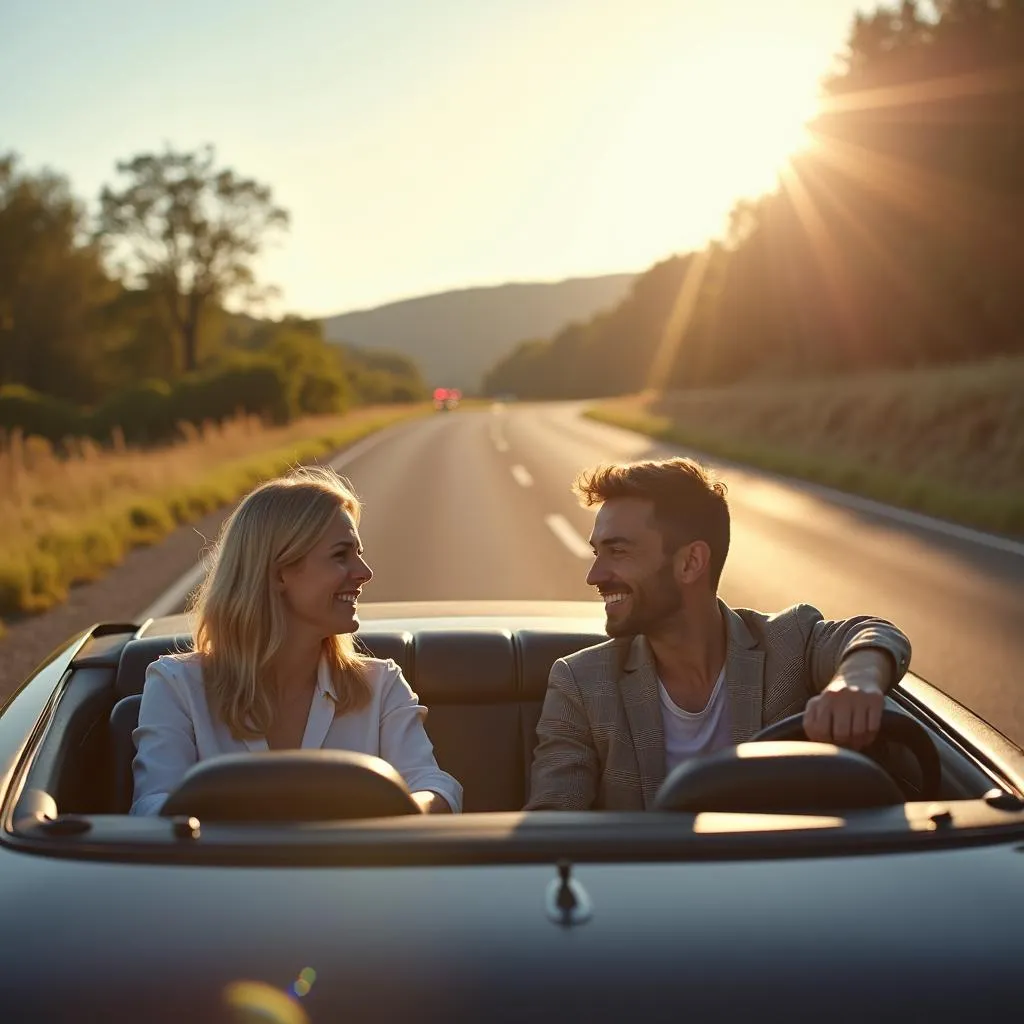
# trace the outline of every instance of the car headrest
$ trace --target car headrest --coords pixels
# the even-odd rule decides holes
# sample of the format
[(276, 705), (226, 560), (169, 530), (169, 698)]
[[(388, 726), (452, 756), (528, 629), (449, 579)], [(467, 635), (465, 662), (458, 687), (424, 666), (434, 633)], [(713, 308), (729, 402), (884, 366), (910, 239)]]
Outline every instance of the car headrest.
[(456, 703), (464, 701), (475, 703), (495, 703), (515, 701), (518, 697), (516, 681), (516, 660), (511, 632), (503, 629), (488, 629), (424, 631), (417, 635), (415, 643), (415, 675), (412, 686), (423, 702)]
[(174, 653), (183, 653), (192, 650), (191, 638), (184, 636), (157, 636), (131, 640), (121, 651), (115, 682), (115, 689), (118, 700), (123, 697), (142, 693), (146, 672), (149, 665), (163, 655)]
[(537, 630), (524, 629), (516, 632), (515, 636), (520, 658), (520, 694), (523, 699), (542, 701), (546, 692), (551, 667), (556, 660), (608, 640), (604, 633), (565, 633)]
[(674, 768), (660, 786), (653, 805), (656, 810), (697, 812), (710, 811), (746, 813), (769, 812), (811, 813), (902, 804), (905, 799), (896, 783), (882, 767), (861, 753), (829, 744), (801, 741), (764, 741), (744, 743), (707, 755), (690, 758)]
[(399, 772), (386, 761), (370, 755), (349, 751), (319, 749), (219, 755), (194, 764), (167, 798), (160, 812), (163, 816), (193, 816), (202, 821), (264, 822), (273, 821), (314, 821), (408, 815), (420, 812)]
[[(189, 636), (176, 636), (144, 637), (130, 641), (121, 652), (115, 683), (115, 690), (118, 698), (142, 693), (147, 666), (163, 655), (173, 653), (183, 653), (192, 650), (192, 641)], [(412, 678), (413, 668), (412, 635), (406, 632), (397, 631), (361, 631), (356, 634), (356, 649), (365, 655), (377, 658), (394, 660), (402, 669), (408, 680)]]
[(385, 660), (390, 659), (397, 663), (408, 681), (413, 675), (414, 658), (412, 634), (404, 631), (383, 631), (369, 630), (365, 632), (361, 630), (354, 634), (355, 646), (357, 651), (366, 656)]

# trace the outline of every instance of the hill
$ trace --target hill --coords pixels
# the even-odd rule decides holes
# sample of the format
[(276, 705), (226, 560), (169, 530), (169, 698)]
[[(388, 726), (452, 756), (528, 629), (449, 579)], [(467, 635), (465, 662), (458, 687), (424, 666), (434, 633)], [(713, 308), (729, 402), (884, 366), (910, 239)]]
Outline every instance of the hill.
[(350, 343), (366, 350), (385, 349), (404, 354), (415, 360), (430, 386), (454, 386), (470, 392), (479, 388), (483, 374), (523, 339), (550, 336), (570, 322), (588, 320), (598, 311), (616, 306), (626, 297), (636, 274), (618, 274), (548, 283), (516, 283), (451, 291), (403, 300), (367, 310), (349, 312), (323, 319), (324, 332), (329, 341)]

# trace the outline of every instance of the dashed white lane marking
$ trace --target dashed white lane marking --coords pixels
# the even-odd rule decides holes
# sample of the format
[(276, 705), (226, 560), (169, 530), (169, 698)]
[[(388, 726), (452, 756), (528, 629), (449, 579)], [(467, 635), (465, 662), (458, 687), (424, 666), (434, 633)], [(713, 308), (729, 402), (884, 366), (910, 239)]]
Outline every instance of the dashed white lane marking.
[(496, 426), (491, 429), (491, 436), (492, 442), (498, 452), (509, 452), (509, 445), (500, 428)]
[(883, 504), (871, 499), (834, 490), (820, 485), (810, 484), (786, 478), (785, 483), (801, 490), (816, 492), (837, 503), (857, 510), (875, 514), (912, 526), (945, 534), (954, 538), (1018, 556), (1024, 557), (1024, 544), (1011, 538), (999, 536), (909, 510)]
[(574, 555), (582, 559), (593, 559), (593, 553), (589, 544), (572, 526), (561, 514), (550, 514), (545, 517), (545, 522), (555, 535), (568, 549)]
[(519, 464), (511, 466), (511, 471), (512, 475), (518, 484), (523, 487), (529, 487), (533, 485), (533, 478), (525, 467)]

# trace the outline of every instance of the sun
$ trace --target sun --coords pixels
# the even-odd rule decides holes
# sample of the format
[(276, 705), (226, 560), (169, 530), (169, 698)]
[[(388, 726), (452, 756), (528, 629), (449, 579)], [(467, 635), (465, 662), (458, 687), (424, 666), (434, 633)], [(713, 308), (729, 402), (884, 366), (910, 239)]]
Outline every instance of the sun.
[(815, 112), (800, 96), (792, 96), (785, 90), (773, 90), (771, 97), (760, 97), (750, 105), (753, 109), (743, 125), (742, 132), (736, 148), (738, 153), (768, 171), (777, 172), (784, 168), (795, 154), (809, 146), (812, 139), (807, 127)]
[(630, 95), (601, 116), (603, 145), (584, 182), (592, 208), (602, 210), (605, 244), (619, 252), (643, 254), (698, 248), (727, 229), (730, 212), (738, 202), (777, 191), (791, 157), (812, 143), (807, 126), (818, 109), (820, 69), (818, 52), (797, 59), (782, 53), (722, 46), (705, 50), (698, 59), (683, 59), (639, 70)]
[(733, 182), (741, 197), (754, 196), (773, 189), (793, 156), (811, 145), (811, 136), (807, 127), (817, 111), (819, 102), (817, 84), (814, 78), (798, 68), (789, 70), (781, 64), (761, 70), (748, 66), (745, 74), (720, 85), (702, 120), (702, 127), (710, 141), (709, 153), (725, 178)]
[(647, 165), (659, 164), (698, 188), (706, 188), (717, 195), (725, 185), (738, 191), (736, 199), (771, 189), (791, 156), (811, 142), (806, 126), (819, 108), (819, 90), (816, 64), (761, 51), (729, 50), (706, 54), (703, 60), (680, 63), (648, 78), (648, 86), (632, 108), (620, 140), (628, 153), (648, 155)]

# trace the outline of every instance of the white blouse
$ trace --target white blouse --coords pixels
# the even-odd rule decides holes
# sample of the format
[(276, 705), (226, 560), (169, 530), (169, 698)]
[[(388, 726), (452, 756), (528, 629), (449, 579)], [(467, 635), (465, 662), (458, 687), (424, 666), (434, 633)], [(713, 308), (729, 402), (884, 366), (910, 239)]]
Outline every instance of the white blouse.
[[(203, 683), (200, 654), (164, 655), (147, 668), (137, 728), (132, 735), (137, 752), (133, 762), (134, 796), (130, 814), (156, 814), (192, 764), (220, 754), (269, 750), (265, 738), (237, 740), (224, 723), (212, 717)], [(375, 755), (389, 762), (400, 774), (411, 791), (431, 791), (443, 796), (455, 813), (462, 808), (462, 786), (438, 767), (423, 721), (427, 712), (393, 660), (367, 659), (366, 669), (372, 697), (364, 708), (336, 716), (333, 683), (326, 660), (322, 660), (302, 742), (302, 749), (339, 749)]]

